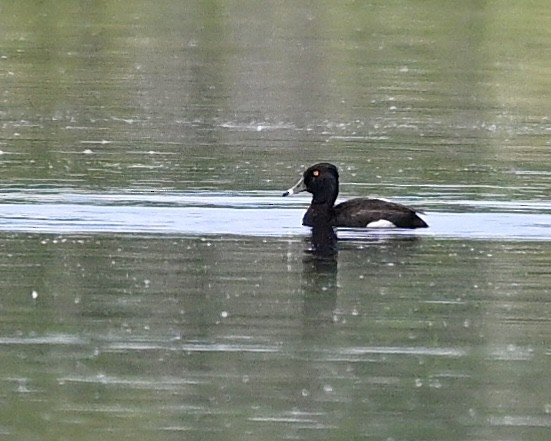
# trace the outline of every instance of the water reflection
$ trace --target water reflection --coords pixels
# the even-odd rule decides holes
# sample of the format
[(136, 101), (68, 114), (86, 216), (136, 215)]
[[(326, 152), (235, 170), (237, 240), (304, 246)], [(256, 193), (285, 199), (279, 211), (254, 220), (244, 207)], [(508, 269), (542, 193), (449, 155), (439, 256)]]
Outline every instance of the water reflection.
[(311, 246), (309, 252), (321, 259), (325, 258), (334, 259), (338, 253), (337, 242), (337, 236), (333, 227), (326, 222), (317, 225), (311, 228)]
[(311, 252), (305, 253), (302, 260), (302, 281), (303, 311), (305, 326), (305, 332), (312, 336), (318, 335), (321, 326), (333, 323), (333, 319), (337, 303), (337, 282), (338, 264), (336, 244), (328, 250), (316, 248)]
[[(66, 234), (118, 233), (135, 234), (174, 234), (198, 236), (207, 236), (225, 234), (238, 236), (271, 237), (302, 237), (310, 231), (300, 224), (306, 202), (300, 197), (291, 200), (280, 198), (274, 192), (237, 194), (233, 192), (217, 193), (208, 192), (188, 193), (174, 193), (162, 192), (155, 194), (139, 192), (131, 193), (61, 193), (57, 191), (18, 191), (1, 194), (0, 231)], [(471, 239), (484, 239), (551, 240), (551, 205), (544, 201), (529, 203), (504, 203), (488, 200), (482, 202), (465, 200), (458, 202), (440, 202), (426, 214), (430, 221), (430, 228), (411, 231), (400, 229), (390, 230), (354, 229), (339, 228), (339, 238), (351, 239), (355, 238), (370, 240), (375, 237), (402, 237), (406, 236)], [(332, 231), (328, 228), (320, 228), (312, 234), (312, 248), (333, 242)], [(330, 247), (322, 246), (324, 252), (330, 252)]]

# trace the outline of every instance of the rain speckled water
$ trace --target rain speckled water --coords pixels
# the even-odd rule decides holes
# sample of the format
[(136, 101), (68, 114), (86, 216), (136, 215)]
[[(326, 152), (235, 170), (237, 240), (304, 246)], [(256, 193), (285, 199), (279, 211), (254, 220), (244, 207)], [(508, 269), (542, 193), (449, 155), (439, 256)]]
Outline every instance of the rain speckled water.
[[(0, 438), (8, 440), (282, 440), (548, 440), (551, 428), (550, 341), (551, 294), (550, 109), (551, 59), (544, 54), (551, 43), (548, 3), (354, 2), (131, 2), (61, 2), (5, 2), (0, 7), (0, 292)], [(338, 229), (338, 252), (323, 258), (311, 251), (310, 230), (300, 224), (310, 196), (280, 197), (309, 165), (324, 160), (338, 165), (341, 175), (340, 200), (361, 196), (382, 197), (422, 209), (430, 229), (388, 230)]]

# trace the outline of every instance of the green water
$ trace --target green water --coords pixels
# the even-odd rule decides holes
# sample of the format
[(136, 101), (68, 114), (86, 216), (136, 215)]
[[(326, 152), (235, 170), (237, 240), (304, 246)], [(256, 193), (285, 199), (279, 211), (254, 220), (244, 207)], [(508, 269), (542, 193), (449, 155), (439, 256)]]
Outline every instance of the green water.
[[(549, 260), (550, 113), (551, 64), (549, 56), (551, 19), (547, 2), (379, 2), (235, 1), (192, 2), (82, 1), (0, 2), (0, 217), (0, 438), (8, 440), (283, 440), (548, 440), (551, 428)], [(309, 243), (299, 221), (307, 199), (279, 200), (280, 193), (296, 181), (303, 168), (321, 159), (336, 163), (342, 172), (341, 197), (376, 195), (400, 200), (426, 210), (431, 230), (417, 234), (366, 235), (343, 230), (337, 258), (321, 261), (306, 253)]]
[(18, 252), (1, 259), (3, 285), (1, 355), (2, 429), (8, 439), (156, 439), (238, 439), (329, 439), (371, 438), (420, 439), (545, 439), (548, 432), (549, 385), (545, 379), (550, 366), (548, 330), (550, 307), (544, 288), (549, 282), (549, 245), (527, 242), (443, 241), (428, 239), (348, 243), (341, 248), (337, 262), (318, 261), (304, 254), (302, 240), (229, 238), (216, 240), (144, 237), (56, 237), (14, 235), (1, 238), (1, 249), (17, 248)]

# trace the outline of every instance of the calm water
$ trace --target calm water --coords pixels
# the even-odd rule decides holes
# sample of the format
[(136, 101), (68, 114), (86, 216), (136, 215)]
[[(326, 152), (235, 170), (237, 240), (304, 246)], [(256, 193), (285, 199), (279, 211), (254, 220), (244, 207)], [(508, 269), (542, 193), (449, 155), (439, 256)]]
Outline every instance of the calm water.
[[(8, 440), (357, 440), (548, 440), (551, 433), (551, 270), (550, 134), (551, 16), (547, 2), (413, 2), (399, 1), (340, 2), (242, 1), (165, 2), (61, 1), (0, 3), (0, 438)], [(299, 225), (308, 197), (280, 198), (281, 192), (296, 181), (303, 168), (319, 160), (330, 160), (342, 169), (341, 199), (364, 195), (385, 197), (424, 209), (431, 229), (420, 231), (339, 231), (339, 251), (335, 259), (319, 259), (309, 253), (309, 230)]]

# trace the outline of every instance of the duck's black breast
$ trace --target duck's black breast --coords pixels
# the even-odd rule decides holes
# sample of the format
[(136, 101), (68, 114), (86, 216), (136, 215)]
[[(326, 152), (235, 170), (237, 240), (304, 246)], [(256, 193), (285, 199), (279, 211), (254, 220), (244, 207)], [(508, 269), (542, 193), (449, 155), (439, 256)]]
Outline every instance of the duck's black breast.
[(331, 208), (327, 207), (311, 205), (303, 218), (303, 225), (308, 226), (313, 226), (322, 211), (329, 219), (331, 225), (337, 227), (376, 227), (419, 228), (429, 227), (424, 220), (419, 217), (416, 210), (407, 206), (377, 199), (361, 198), (355, 198), (339, 204)]

